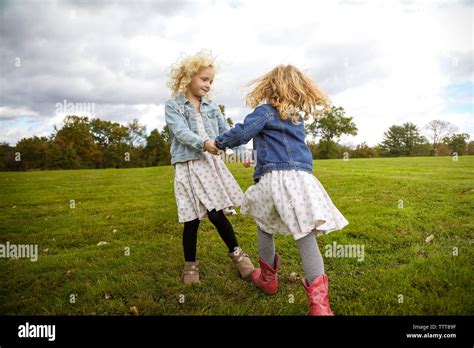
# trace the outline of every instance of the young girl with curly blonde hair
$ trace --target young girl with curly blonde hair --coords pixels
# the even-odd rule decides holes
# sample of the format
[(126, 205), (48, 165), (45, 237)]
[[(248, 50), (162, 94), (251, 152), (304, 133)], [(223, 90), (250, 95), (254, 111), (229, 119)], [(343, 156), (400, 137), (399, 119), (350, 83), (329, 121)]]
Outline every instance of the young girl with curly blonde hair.
[(182, 278), (185, 284), (199, 283), (199, 263), (196, 259), (197, 235), (200, 222), (206, 215), (215, 226), (220, 236), (228, 248), (228, 254), (244, 279), (249, 280), (254, 269), (252, 262), (239, 246), (232, 225), (225, 216), (224, 211), (240, 206), (243, 199), (243, 193), (236, 181), (220, 157), (212, 139), (229, 130), (229, 125), (217, 104), (209, 99), (211, 88), (215, 74), (215, 66), (213, 56), (208, 51), (202, 51), (192, 56), (185, 57), (172, 67), (168, 84), (172, 92), (172, 98), (165, 103), (165, 118), (171, 134), (171, 162), (175, 168), (174, 188), (178, 211), (178, 221), (184, 223), (183, 244), (185, 262)]
[(252, 90), (247, 96), (247, 105), (256, 109), (244, 119), (243, 123), (216, 138), (215, 145), (220, 149), (247, 143), (253, 138), (254, 146), (256, 150), (256, 163), (254, 175), (255, 184), (246, 191), (244, 201), (241, 207), (241, 212), (254, 218), (258, 226), (258, 245), (261, 269), (255, 269), (252, 275), (252, 282), (260, 289), (269, 295), (277, 292), (277, 273), (280, 267), (280, 256), (275, 252), (274, 233), (293, 235), (300, 254), (306, 279), (302, 281), (309, 300), (311, 315), (334, 315), (329, 306), (328, 291), (328, 278), (324, 271), (323, 259), (317, 244), (315, 236), (342, 229), (349, 223), (334, 205), (318, 179), (312, 175), (312, 155), (305, 142), (304, 121), (311, 116), (319, 117), (320, 113), (331, 106), (329, 100), (323, 91), (307, 76), (291, 65), (285, 66), (280, 65), (265, 75), (251, 82)]

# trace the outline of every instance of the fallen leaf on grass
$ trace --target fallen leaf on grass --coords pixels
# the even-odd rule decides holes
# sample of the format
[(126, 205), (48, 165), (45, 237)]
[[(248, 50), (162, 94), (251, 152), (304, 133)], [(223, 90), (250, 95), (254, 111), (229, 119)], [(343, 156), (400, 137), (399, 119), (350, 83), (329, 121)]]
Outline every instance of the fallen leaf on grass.
[(291, 272), (289, 276), (289, 278), (288, 276), (290, 282), (295, 283), (298, 279), (299, 278), (297, 273), (295, 272)]
[(107, 300), (111, 298), (111, 296), (109, 292), (108, 291), (104, 291), (104, 296), (105, 300)]
[(98, 243), (97, 246), (105, 245), (109, 243), (102, 241)]
[(138, 316), (138, 311), (136, 306), (131, 306), (130, 308), (130, 312), (134, 315)]
[(434, 238), (434, 235), (431, 235), (429, 236), (425, 239), (426, 244), (427, 243), (431, 242)]

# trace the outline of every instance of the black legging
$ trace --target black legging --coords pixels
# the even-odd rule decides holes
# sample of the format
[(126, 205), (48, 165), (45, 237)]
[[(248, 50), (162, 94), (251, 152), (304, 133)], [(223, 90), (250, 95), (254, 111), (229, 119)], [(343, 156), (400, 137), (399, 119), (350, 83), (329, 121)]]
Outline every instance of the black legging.
[[(238, 245), (236, 237), (232, 226), (224, 214), (222, 210), (219, 211), (213, 210), (208, 212), (208, 217), (211, 222), (217, 229), (220, 236), (228, 248), (229, 252), (232, 252)], [(198, 228), (200, 223), (200, 219), (196, 219), (184, 223), (183, 238), (183, 245), (185, 261), (192, 262), (196, 261), (197, 237)]]

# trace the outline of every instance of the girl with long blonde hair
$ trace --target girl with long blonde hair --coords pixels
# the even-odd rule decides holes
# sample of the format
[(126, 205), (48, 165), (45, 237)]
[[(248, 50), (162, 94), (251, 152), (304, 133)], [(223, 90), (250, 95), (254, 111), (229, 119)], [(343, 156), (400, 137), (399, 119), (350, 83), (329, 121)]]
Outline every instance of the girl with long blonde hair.
[(307, 76), (292, 65), (280, 65), (261, 77), (250, 83), (251, 91), (246, 97), (247, 105), (255, 109), (243, 122), (215, 139), (215, 145), (220, 149), (244, 144), (253, 139), (256, 152), (254, 178), (255, 184), (246, 191), (244, 201), (241, 207), (241, 212), (254, 218), (258, 227), (258, 243), (260, 268), (253, 271), (252, 280), (256, 287), (268, 294), (276, 294), (278, 287), (277, 273), (280, 267), (280, 256), (275, 252), (274, 235), (278, 233), (293, 236), (301, 256), (306, 279), (302, 281), (308, 297), (310, 315), (334, 315), (329, 305), (328, 288), (328, 278), (324, 271), (324, 263), (316, 241), (316, 235), (323, 235), (344, 227), (349, 223), (334, 205), (320, 182), (312, 173), (312, 155), (305, 142), (304, 121), (311, 117), (319, 117), (322, 112), (330, 107), (330, 101), (324, 92)]
[(165, 103), (165, 118), (171, 134), (171, 162), (175, 168), (174, 188), (178, 212), (178, 221), (184, 224), (183, 235), (184, 267), (182, 278), (185, 284), (200, 283), (199, 262), (196, 257), (198, 227), (201, 220), (207, 216), (228, 248), (228, 254), (243, 279), (250, 280), (254, 267), (250, 259), (239, 246), (232, 225), (226, 217), (225, 212), (239, 206), (243, 199), (243, 193), (238, 184), (218, 154), (218, 150), (213, 143), (214, 138), (230, 129), (228, 124), (218, 105), (209, 98), (215, 74), (215, 62), (209, 51), (202, 51), (192, 56), (182, 58), (172, 67), (168, 86), (171, 90), (172, 98)]

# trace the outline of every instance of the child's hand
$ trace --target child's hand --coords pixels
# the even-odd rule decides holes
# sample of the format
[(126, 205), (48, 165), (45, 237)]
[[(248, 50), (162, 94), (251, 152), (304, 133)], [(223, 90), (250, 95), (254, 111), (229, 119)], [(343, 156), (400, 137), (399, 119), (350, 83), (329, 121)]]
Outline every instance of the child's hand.
[(209, 139), (204, 142), (204, 146), (206, 151), (212, 154), (217, 155), (219, 150), (215, 145), (215, 142), (212, 140)]
[(242, 163), (245, 168), (249, 168), (251, 165), (252, 161), (251, 157), (245, 157)]

